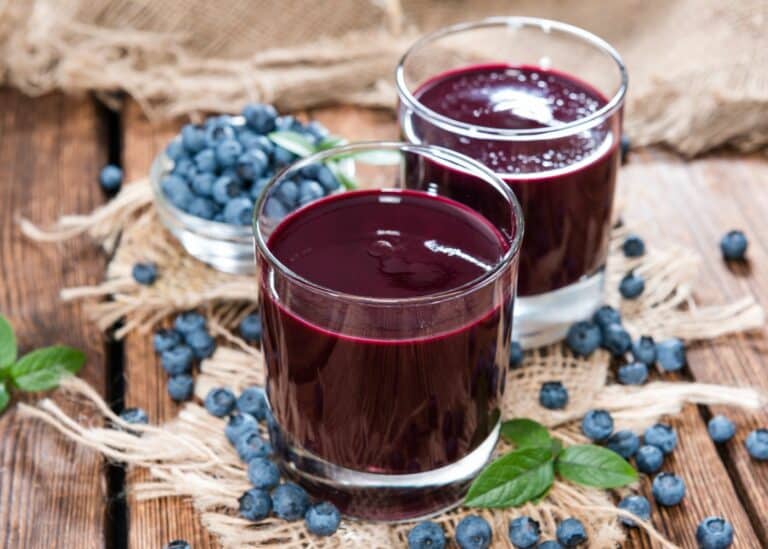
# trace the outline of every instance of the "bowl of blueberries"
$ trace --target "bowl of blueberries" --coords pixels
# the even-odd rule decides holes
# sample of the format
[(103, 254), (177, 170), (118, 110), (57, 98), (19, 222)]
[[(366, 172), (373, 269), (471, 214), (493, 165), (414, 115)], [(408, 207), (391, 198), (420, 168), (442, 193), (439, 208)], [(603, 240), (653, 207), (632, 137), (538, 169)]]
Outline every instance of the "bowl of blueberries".
[[(254, 204), (272, 177), (299, 158), (344, 143), (342, 139), (330, 135), (325, 127), (316, 121), (304, 123), (289, 115), (280, 116), (271, 104), (250, 104), (245, 107), (240, 115), (209, 116), (202, 124), (186, 124), (181, 131), (154, 160), (150, 173), (157, 213), (164, 226), (174, 235), (189, 254), (220, 271), (238, 274), (249, 274), (255, 271), (252, 223)], [(297, 178), (283, 183), (271, 207), (285, 210), (284, 214), (319, 198), (351, 187), (353, 164), (341, 161), (306, 165)]]

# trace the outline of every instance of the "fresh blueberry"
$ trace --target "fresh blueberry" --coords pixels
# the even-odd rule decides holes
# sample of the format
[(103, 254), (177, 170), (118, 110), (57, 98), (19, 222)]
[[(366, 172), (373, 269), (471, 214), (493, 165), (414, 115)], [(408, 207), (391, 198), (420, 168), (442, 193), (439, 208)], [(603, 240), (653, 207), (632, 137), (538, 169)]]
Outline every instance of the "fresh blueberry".
[(652, 483), (652, 491), (654, 498), (658, 504), (667, 507), (677, 505), (685, 497), (686, 490), (684, 481), (679, 477), (671, 473), (662, 472), (655, 477)]
[(213, 184), (217, 177), (212, 173), (199, 172), (191, 180), (191, 190), (200, 197), (211, 197)]
[(224, 209), (224, 218), (225, 222), (232, 225), (247, 226), (251, 224), (253, 216), (253, 203), (250, 198), (244, 196), (231, 199), (226, 205)]
[(238, 160), (243, 153), (243, 148), (239, 141), (234, 138), (221, 140), (216, 147), (216, 158), (219, 166), (223, 168), (233, 167), (237, 164)]
[(678, 371), (686, 365), (686, 351), (683, 343), (680, 339), (672, 338), (657, 343), (656, 349), (657, 351), (657, 360), (660, 366), (666, 371)]
[(242, 195), (243, 191), (241, 184), (234, 178), (228, 175), (222, 175), (216, 179), (212, 187), (212, 195), (215, 202), (224, 206), (231, 200)]
[(102, 168), (99, 177), (99, 181), (103, 190), (109, 193), (116, 193), (120, 188), (123, 181), (123, 171), (115, 165), (110, 164)]
[(284, 204), (291, 208), (295, 207), (298, 203), (299, 197), (299, 186), (294, 180), (286, 180), (279, 184), (275, 189), (274, 196)]
[(274, 452), (270, 442), (262, 437), (258, 432), (247, 432), (236, 441), (235, 447), (239, 456), (242, 461), (247, 463), (254, 459), (259, 457), (264, 458), (269, 456)]
[(186, 344), (193, 350), (196, 358), (201, 359), (209, 358), (213, 353), (216, 347), (215, 341), (205, 329), (199, 329), (185, 335)]
[[(646, 521), (650, 520), (651, 507), (647, 498), (639, 495), (630, 495), (623, 498), (618, 505), (618, 508), (629, 512), (636, 516), (640, 519)], [(635, 527), (636, 525), (635, 521), (629, 518), (623, 517), (618, 518), (623, 525), (630, 527)]]
[(282, 519), (291, 521), (301, 519), (306, 512), (309, 505), (309, 498), (305, 490), (296, 484), (291, 483), (287, 483), (279, 486), (273, 490), (272, 495), (273, 510), (276, 516)]
[(620, 357), (630, 350), (632, 342), (631, 337), (627, 331), (620, 324), (612, 324), (605, 327), (603, 331), (603, 337), (602, 344), (604, 348), (611, 352), (613, 356)]
[(262, 325), (260, 316), (256, 313), (245, 316), (240, 322), (239, 327), (240, 335), (246, 340), (250, 342), (257, 342), (261, 340), (262, 334)]
[(282, 131), (291, 131), (299, 133), (302, 133), (303, 129), (304, 129), (302, 123), (293, 116), (291, 115), (283, 115), (278, 117), (275, 121), (275, 126), (277, 130)]
[(642, 445), (637, 451), (635, 455), (635, 460), (638, 470), (647, 474), (657, 473), (662, 467), (664, 459), (664, 455), (662, 451), (655, 446), (649, 445)]
[(178, 539), (170, 542), (166, 545), (164, 549), (191, 549), (191, 546), (186, 540)]
[(266, 200), (264, 207), (264, 212), (266, 216), (275, 220), (280, 220), (285, 217), (288, 213), (290, 209), (278, 199), (275, 197), (271, 197)]
[(132, 270), (132, 277), (138, 284), (150, 286), (157, 280), (157, 267), (155, 263), (151, 262), (140, 262), (133, 265)]
[(644, 444), (655, 446), (661, 450), (665, 454), (669, 454), (674, 450), (677, 445), (677, 435), (675, 430), (671, 426), (664, 424), (658, 423), (648, 428), (647, 428), (643, 436)]
[(552, 540), (548, 540), (538, 544), (535, 549), (563, 549), (563, 545), (561, 545), (558, 541)]
[(319, 536), (329, 536), (335, 533), (340, 525), (341, 519), (340, 513), (336, 506), (328, 502), (322, 502), (310, 507), (305, 516), (305, 524), (308, 531), (313, 534)]
[(635, 360), (644, 364), (650, 366), (655, 362), (657, 353), (655, 343), (652, 337), (648, 336), (642, 336), (632, 344), (632, 353)]
[(167, 157), (175, 162), (176, 161), (187, 154), (187, 152), (183, 146), (181, 140), (174, 139), (166, 146), (165, 153)]
[(522, 516), (511, 520), (509, 524), (508, 534), (510, 540), (515, 547), (519, 549), (525, 549), (533, 547), (538, 541), (540, 537), (540, 526), (538, 522), (526, 516)]
[(269, 164), (269, 160), (266, 154), (262, 151), (258, 149), (254, 149), (245, 152), (238, 158), (235, 169), (240, 178), (249, 181), (253, 181), (262, 176)]
[(192, 367), (192, 363), (195, 357), (192, 349), (188, 345), (181, 343), (161, 353), (161, 364), (165, 371), (170, 375), (177, 375), (190, 372)]
[(211, 148), (206, 148), (197, 153), (194, 158), (195, 165), (199, 173), (214, 174), (218, 169), (218, 163), (215, 150)]
[(696, 532), (696, 539), (700, 549), (726, 549), (732, 545), (733, 541), (734, 533), (732, 525), (723, 518), (711, 516), (704, 519), (698, 526)]
[(279, 146), (275, 146), (273, 153), (273, 157), (274, 163), (278, 166), (285, 166), (291, 164), (297, 157), (296, 155), (284, 148)]
[(243, 109), (242, 114), (245, 119), (248, 126), (256, 132), (260, 134), (265, 134), (274, 130), (277, 117), (277, 112), (273, 106), (268, 104), (248, 104)]
[(248, 476), (249, 480), (255, 487), (268, 490), (274, 488), (279, 484), (280, 476), (279, 470), (275, 463), (264, 457), (254, 457), (247, 462)]
[(430, 521), (423, 521), (414, 526), (409, 532), (407, 537), (409, 549), (443, 549), (447, 546), (444, 532), (441, 526), (434, 522)]
[(643, 293), (645, 286), (644, 278), (633, 271), (624, 276), (620, 281), (619, 290), (621, 295), (626, 299), (634, 299), (638, 297)]
[(566, 547), (575, 547), (583, 543), (587, 540), (587, 535), (584, 526), (578, 519), (572, 518), (567, 518), (559, 523), (556, 529), (556, 535), (558, 542)]
[(709, 420), (707, 428), (711, 438), (716, 443), (724, 443), (730, 440), (735, 434), (736, 429), (733, 422), (723, 415), (716, 415)]
[(321, 141), (329, 135), (328, 129), (322, 124), (316, 120), (312, 120), (305, 125), (305, 132), (313, 137), (317, 141)]
[(258, 432), (258, 421), (252, 416), (245, 413), (236, 412), (230, 415), (225, 430), (225, 434), (230, 443), (234, 446), (237, 442), (238, 439), (246, 433), (253, 432)]
[(176, 331), (183, 336), (201, 329), (205, 329), (206, 323), (205, 317), (194, 311), (188, 311), (178, 315), (175, 319), (174, 324)]
[(172, 169), (172, 173), (186, 180), (191, 179), (198, 171), (194, 160), (190, 157), (186, 156), (182, 156), (175, 161)]
[(641, 362), (635, 362), (626, 364), (619, 367), (617, 376), (620, 383), (626, 385), (641, 385), (647, 381), (648, 375), (648, 369), (647, 365)]
[(613, 420), (609, 412), (597, 409), (588, 411), (583, 418), (581, 424), (581, 429), (585, 436), (594, 441), (604, 441), (613, 433)]
[(257, 521), (262, 520), (268, 516), (272, 509), (272, 499), (267, 491), (258, 488), (254, 488), (245, 492), (239, 499), (239, 515), (248, 520)]
[(252, 185), (249, 194), (252, 200), (256, 202), (260, 197), (270, 180), (270, 177), (263, 177), (256, 180)]
[(566, 344), (571, 351), (578, 356), (587, 357), (601, 345), (601, 333), (600, 329), (596, 324), (586, 321), (580, 321), (572, 325), (569, 329), (566, 336)]
[(602, 330), (613, 324), (621, 324), (621, 314), (614, 308), (607, 305), (603, 305), (595, 312), (592, 318), (593, 322), (598, 325)]
[(621, 456), (625, 459), (628, 459), (635, 455), (640, 445), (640, 440), (638, 436), (631, 431), (627, 430), (620, 430), (611, 435), (606, 442), (607, 447)]
[(516, 369), (523, 365), (522, 364), (524, 359), (524, 353), (522, 347), (518, 341), (512, 341), (510, 347), (509, 365), (511, 369)]
[(234, 129), (231, 125), (231, 120), (228, 118), (221, 117), (219, 118), (209, 119), (206, 123), (206, 143), (207, 147), (214, 149), (223, 141), (232, 139), (236, 139), (236, 133)]
[(272, 156), (275, 146), (271, 140), (265, 136), (252, 133), (247, 137), (239, 136), (239, 138), (244, 147), (249, 150), (258, 150), (262, 152), (268, 160)]
[(723, 236), (720, 242), (720, 246), (724, 259), (729, 261), (733, 260), (737, 261), (744, 260), (746, 251), (748, 246), (748, 241), (744, 233), (739, 230), (731, 230)]
[(235, 396), (229, 389), (223, 388), (214, 388), (207, 394), (204, 401), (204, 405), (207, 411), (211, 414), (218, 417), (223, 417), (231, 413), (235, 406), (236, 401)]
[(455, 539), (460, 549), (487, 549), (490, 545), (492, 538), (492, 529), (488, 522), (482, 517), (475, 515), (468, 515), (461, 520), (456, 527), (455, 534)]
[(190, 203), (187, 210), (189, 214), (207, 220), (212, 220), (217, 212), (218, 208), (214, 202), (206, 198), (196, 197)]
[(153, 334), (153, 343), (155, 352), (158, 353), (168, 350), (177, 345), (182, 341), (182, 337), (180, 333), (172, 329), (160, 329)]
[(187, 401), (191, 398), (194, 390), (194, 378), (188, 374), (171, 375), (168, 381), (167, 390), (171, 399), (177, 402)]
[(643, 256), (645, 253), (645, 243), (638, 235), (632, 234), (627, 236), (622, 245), (622, 249), (625, 256), (631, 258)]
[(186, 124), (181, 131), (181, 140), (184, 147), (191, 155), (202, 150), (206, 145), (206, 134), (203, 126), (192, 124)]
[(149, 421), (147, 413), (142, 408), (134, 407), (130, 407), (123, 410), (120, 414), (120, 418), (127, 423), (132, 424), (148, 424)]
[(310, 164), (302, 168), (301, 175), (305, 178), (317, 181), (323, 188), (326, 194), (330, 193), (336, 190), (340, 187), (340, 183), (331, 170), (325, 164), (314, 163), (316, 164)]
[(310, 180), (303, 180), (299, 182), (299, 192), (298, 203), (302, 206), (307, 204), (324, 196), (325, 196), (325, 191), (318, 181)]
[(759, 461), (764, 461), (768, 460), (768, 429), (761, 428), (750, 432), (746, 438), (745, 445), (750, 456)]
[(174, 174), (171, 174), (164, 177), (161, 181), (161, 189), (166, 198), (175, 206), (180, 209), (186, 210), (193, 199), (194, 195), (184, 179)]
[(539, 398), (540, 405), (551, 410), (557, 410), (565, 408), (568, 402), (568, 392), (567, 390), (560, 381), (552, 381), (543, 383), (540, 389)]
[(237, 400), (237, 409), (242, 413), (250, 415), (258, 421), (264, 420), (267, 416), (268, 406), (265, 392), (263, 388), (258, 386), (251, 386), (242, 391)]

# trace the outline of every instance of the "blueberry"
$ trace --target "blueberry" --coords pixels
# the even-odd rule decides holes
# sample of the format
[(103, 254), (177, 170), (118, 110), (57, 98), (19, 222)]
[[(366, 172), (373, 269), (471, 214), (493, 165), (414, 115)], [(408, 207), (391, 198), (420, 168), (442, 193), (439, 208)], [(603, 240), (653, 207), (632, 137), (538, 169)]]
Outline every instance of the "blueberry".
[(509, 367), (512, 369), (516, 369), (523, 365), (522, 364), (524, 359), (524, 353), (520, 343), (516, 341), (512, 341), (510, 346)]
[(206, 321), (202, 315), (194, 311), (188, 311), (178, 315), (174, 321), (174, 326), (177, 332), (183, 336), (184, 336), (197, 330), (205, 329)]
[(243, 108), (242, 113), (247, 125), (256, 132), (260, 134), (265, 134), (274, 130), (277, 117), (277, 112), (273, 106), (268, 104), (248, 104)]
[(638, 297), (643, 293), (645, 286), (644, 278), (633, 271), (624, 276), (620, 282), (619, 289), (621, 295), (626, 299), (634, 299)]
[(200, 173), (213, 174), (218, 170), (218, 163), (215, 150), (211, 148), (206, 148), (197, 153), (194, 158), (195, 166)]
[(275, 463), (264, 457), (255, 457), (247, 462), (248, 474), (248, 479), (255, 487), (265, 489), (271, 489), (279, 484), (280, 476), (279, 470)]
[(509, 539), (516, 548), (521, 549), (525, 549), (533, 547), (538, 541), (540, 537), (540, 526), (538, 522), (526, 516), (522, 516), (511, 520), (509, 524), (508, 533)]
[(247, 151), (260, 151), (264, 154), (268, 161), (274, 150), (275, 145), (270, 139), (263, 135), (259, 135), (249, 130), (245, 130), (238, 135), (238, 139)]
[(266, 216), (275, 220), (280, 220), (286, 216), (290, 209), (285, 205), (281, 201), (275, 197), (269, 197), (264, 206), (264, 212)]
[(443, 549), (447, 546), (444, 532), (441, 526), (434, 522), (430, 521), (423, 521), (414, 526), (409, 532), (407, 537), (409, 549)]
[[(632, 513), (640, 519), (646, 521), (650, 520), (651, 507), (647, 498), (639, 495), (630, 495), (623, 498), (618, 504), (618, 508)], [(622, 524), (629, 527), (635, 527), (636, 525), (634, 520), (624, 517), (620, 517), (619, 519)]]
[(264, 438), (257, 432), (247, 432), (236, 441), (235, 447), (239, 456), (242, 461), (247, 463), (256, 458), (264, 458), (269, 456), (273, 453), (273, 449), (269, 441)]
[(182, 340), (181, 334), (175, 330), (171, 329), (161, 329), (156, 331), (153, 337), (153, 343), (155, 352), (160, 353), (169, 349), (179, 344)]
[(638, 235), (632, 234), (627, 236), (622, 245), (622, 249), (625, 256), (631, 258), (643, 256), (645, 253), (645, 243)]
[(556, 410), (565, 408), (568, 402), (568, 391), (562, 384), (560, 381), (552, 381), (543, 383), (540, 389), (539, 398), (540, 405), (551, 410)]
[(614, 355), (618, 357), (623, 355), (630, 350), (632, 342), (629, 334), (620, 324), (612, 324), (605, 327), (603, 331), (603, 337), (602, 346)]
[(745, 445), (750, 456), (759, 461), (764, 461), (768, 460), (768, 429), (761, 428), (750, 432), (746, 438)]
[(655, 446), (649, 445), (642, 445), (637, 451), (635, 455), (635, 460), (638, 470), (647, 474), (651, 474), (660, 470), (663, 464), (664, 458), (663, 452)]
[(698, 526), (696, 532), (696, 539), (700, 549), (726, 549), (732, 545), (734, 535), (733, 526), (722, 517), (706, 517)]
[(216, 147), (216, 158), (219, 166), (223, 168), (233, 167), (237, 164), (238, 160), (243, 153), (243, 148), (239, 141), (234, 138), (229, 139), (225, 139), (219, 142)]
[(460, 549), (487, 549), (490, 545), (492, 538), (492, 529), (488, 522), (482, 517), (475, 515), (468, 515), (461, 520), (456, 527), (455, 534), (455, 539)]
[(684, 481), (679, 477), (671, 473), (662, 472), (655, 477), (652, 483), (652, 491), (654, 498), (658, 504), (667, 507), (677, 505), (685, 497), (686, 490)]
[(234, 198), (227, 203), (224, 209), (224, 221), (230, 225), (245, 226), (250, 225), (253, 219), (253, 203), (249, 197), (239, 197), (238, 198)]
[(176, 375), (190, 372), (192, 367), (192, 363), (194, 359), (194, 352), (190, 347), (182, 343), (161, 353), (161, 364), (165, 371), (170, 375)]
[(273, 157), (274, 163), (278, 166), (285, 166), (291, 164), (297, 157), (296, 155), (286, 149), (279, 146), (275, 146), (273, 153)]
[(177, 160), (186, 155), (187, 152), (183, 146), (181, 140), (174, 139), (166, 146), (165, 153), (167, 157), (175, 162)]
[(298, 204), (299, 198), (299, 186), (294, 180), (286, 180), (279, 184), (274, 191), (274, 196), (291, 209)]
[(123, 172), (119, 167), (112, 164), (110, 164), (102, 168), (99, 177), (99, 181), (103, 190), (109, 193), (116, 193), (120, 188), (123, 181)]
[(237, 138), (236, 137), (236, 133), (231, 125), (229, 118), (219, 117), (221, 118), (211, 119), (207, 122), (205, 130), (206, 134), (206, 144), (209, 148), (214, 149), (223, 141)]
[(734, 260), (739, 261), (744, 260), (748, 244), (747, 238), (743, 232), (739, 230), (731, 230), (723, 236), (720, 242), (720, 246), (724, 260)]
[(204, 401), (204, 405), (206, 409), (211, 414), (218, 417), (223, 417), (231, 413), (235, 406), (236, 399), (233, 393), (229, 389), (223, 388), (214, 388), (207, 394)]
[(194, 389), (194, 379), (191, 375), (185, 374), (178, 374), (170, 377), (168, 381), (167, 390), (171, 399), (177, 402), (187, 401), (192, 397)]
[(133, 265), (132, 270), (132, 277), (138, 284), (150, 286), (156, 281), (157, 275), (157, 267), (155, 263), (151, 262), (140, 262)]
[(298, 203), (302, 206), (307, 204), (324, 196), (325, 196), (325, 191), (318, 181), (310, 180), (303, 180), (299, 182), (299, 192)]
[(313, 534), (319, 536), (330, 536), (336, 532), (341, 521), (340, 513), (336, 506), (328, 502), (322, 502), (310, 507), (305, 516), (305, 524), (308, 531)]
[(604, 329), (613, 324), (621, 324), (621, 314), (614, 308), (607, 305), (603, 305), (595, 312), (591, 320), (602, 329)]
[(238, 439), (246, 433), (254, 432), (258, 432), (258, 421), (252, 416), (245, 413), (236, 412), (230, 415), (225, 430), (225, 434), (230, 443), (234, 446), (237, 442)]
[(239, 324), (239, 331), (241, 336), (246, 340), (252, 342), (260, 341), (262, 336), (262, 325), (260, 316), (256, 313), (245, 316)]
[(185, 340), (187, 344), (193, 351), (196, 358), (201, 359), (209, 358), (214, 353), (216, 346), (215, 340), (213, 338), (205, 329), (198, 329), (186, 335)]
[(259, 199), (263, 191), (271, 179), (268, 177), (263, 177), (256, 180), (252, 185), (249, 194), (252, 199), (255, 203)]
[(309, 164), (302, 169), (301, 174), (303, 177), (317, 181), (323, 188), (326, 194), (328, 194), (336, 190), (341, 186), (338, 180), (331, 170), (325, 164), (314, 163), (316, 164)]
[(206, 136), (205, 129), (203, 126), (192, 124), (186, 124), (181, 131), (181, 140), (184, 147), (191, 155), (202, 150), (206, 145)]
[(191, 546), (186, 540), (178, 539), (170, 542), (166, 545), (164, 549), (191, 549)]
[(643, 436), (644, 444), (655, 446), (661, 450), (665, 454), (669, 454), (674, 450), (677, 445), (677, 435), (675, 430), (671, 426), (664, 424), (658, 423), (646, 429), (646, 430)]
[(193, 192), (201, 197), (206, 198), (211, 196), (213, 184), (217, 177), (212, 173), (206, 173), (202, 172), (196, 174), (191, 180), (190, 186)]
[(193, 159), (187, 156), (183, 156), (175, 160), (172, 170), (172, 173), (187, 180), (194, 176), (197, 172), (197, 168)]
[(249, 181), (253, 181), (261, 177), (267, 168), (269, 163), (267, 155), (262, 151), (258, 149), (254, 149), (245, 152), (238, 158), (235, 169), (240, 178)]
[(216, 179), (212, 187), (212, 195), (215, 202), (224, 206), (231, 200), (242, 195), (243, 191), (241, 184), (234, 178), (229, 175), (222, 175)]
[(563, 546), (558, 542), (554, 540), (547, 540), (537, 545), (535, 549), (563, 549)]
[(174, 174), (171, 174), (164, 177), (161, 181), (161, 189), (166, 198), (175, 206), (180, 209), (186, 210), (193, 199), (194, 195), (184, 179)]
[(239, 499), (239, 515), (248, 520), (257, 521), (262, 520), (268, 516), (272, 509), (272, 499), (267, 491), (258, 488), (254, 488), (245, 492)]
[(628, 459), (635, 455), (640, 445), (640, 440), (638, 436), (629, 430), (620, 430), (611, 435), (606, 442), (606, 446), (611, 450), (615, 452), (625, 459)]
[(566, 336), (566, 344), (571, 351), (578, 356), (587, 357), (601, 345), (601, 333), (600, 329), (596, 324), (586, 321), (581, 321), (572, 325), (569, 329)]
[(208, 199), (200, 197), (196, 197), (189, 204), (187, 212), (191, 215), (208, 220), (212, 220), (217, 212), (218, 208), (214, 202)]
[(309, 498), (305, 490), (296, 484), (291, 483), (287, 483), (279, 486), (273, 490), (272, 495), (273, 510), (276, 516), (282, 519), (291, 521), (301, 519), (306, 512), (309, 505)]
[(556, 535), (558, 542), (566, 547), (575, 547), (583, 543), (587, 540), (587, 535), (584, 526), (578, 519), (572, 518), (567, 518), (559, 523), (556, 529)]
[(275, 121), (275, 126), (277, 130), (282, 131), (291, 131), (299, 133), (302, 133), (303, 129), (303, 125), (294, 116), (290, 115), (285, 115), (278, 117)]
[(607, 439), (613, 432), (613, 420), (609, 412), (602, 410), (590, 410), (584, 416), (581, 423), (581, 429), (585, 436), (594, 441), (602, 441)]
[(687, 363), (684, 344), (680, 339), (672, 338), (657, 343), (656, 349), (657, 351), (657, 361), (662, 368), (667, 371), (677, 371), (683, 368)]
[(620, 383), (626, 385), (640, 385), (646, 382), (648, 377), (648, 369), (647, 365), (641, 362), (635, 362), (621, 366), (618, 370), (618, 374), (617, 376)]
[(655, 362), (657, 353), (655, 343), (652, 337), (648, 336), (642, 336), (632, 344), (632, 353), (635, 360), (644, 364), (650, 366)]
[(716, 443), (724, 443), (730, 440), (735, 434), (735, 426), (732, 421), (723, 415), (716, 415), (709, 420), (707, 428), (711, 438)]
[(322, 124), (316, 120), (312, 120), (305, 125), (305, 132), (313, 137), (316, 141), (320, 141), (326, 138), (329, 134), (328, 129)]
[(245, 389), (240, 395), (237, 400), (237, 409), (241, 412), (250, 415), (258, 421), (264, 420), (267, 416), (268, 406), (265, 392), (263, 388), (258, 386), (252, 386)]
[(125, 409), (119, 414), (121, 419), (127, 423), (132, 424), (148, 424), (149, 421), (147, 413), (142, 408), (134, 407), (130, 407)]

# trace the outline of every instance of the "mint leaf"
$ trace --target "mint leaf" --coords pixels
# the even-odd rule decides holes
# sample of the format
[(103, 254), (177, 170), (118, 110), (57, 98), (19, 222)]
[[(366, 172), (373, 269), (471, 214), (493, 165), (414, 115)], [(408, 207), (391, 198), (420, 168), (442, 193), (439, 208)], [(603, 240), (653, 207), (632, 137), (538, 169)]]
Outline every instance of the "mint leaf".
[(53, 346), (36, 350), (24, 356), (10, 368), (10, 373), (16, 386), (25, 391), (42, 391), (57, 387), (62, 376), (77, 373), (86, 361), (84, 353), (74, 348), (63, 346)]
[(12, 364), (17, 359), (17, 344), (13, 329), (9, 322), (4, 316), (0, 315), (0, 368), (4, 368)]
[(501, 428), (501, 435), (504, 440), (515, 445), (517, 449), (528, 448), (551, 448), (553, 444), (553, 440), (550, 436), (546, 427), (532, 420), (523, 418), (517, 418), (503, 422)]
[(554, 482), (554, 471), (551, 451), (547, 448), (526, 448), (505, 454), (487, 466), (473, 482), (466, 497), (465, 505), (472, 507), (503, 508), (519, 506), (544, 493)]
[(268, 134), (269, 139), (279, 146), (301, 157), (309, 156), (315, 152), (315, 147), (311, 140), (298, 132), (290, 131), (279, 131)]
[(330, 161), (325, 164), (329, 168), (340, 183), (346, 190), (352, 190), (358, 188), (358, 183), (344, 171), (339, 163)]
[(577, 445), (566, 448), (557, 460), (556, 465), (558, 474), (564, 478), (578, 484), (600, 488), (615, 488), (627, 485), (637, 480), (638, 476), (636, 471), (629, 463), (616, 453), (608, 449), (592, 445)]
[(4, 411), (7, 407), (10, 401), (10, 394), (6, 385), (5, 382), (0, 382), (0, 413)]
[(552, 446), (551, 444), (553, 458), (557, 458), (561, 453), (563, 449), (563, 445), (561, 441), (558, 439), (553, 438), (552, 441)]
[(346, 143), (345, 139), (339, 136), (329, 135), (319, 142), (316, 147), (317, 151), (322, 151), (326, 150), (342, 145)]

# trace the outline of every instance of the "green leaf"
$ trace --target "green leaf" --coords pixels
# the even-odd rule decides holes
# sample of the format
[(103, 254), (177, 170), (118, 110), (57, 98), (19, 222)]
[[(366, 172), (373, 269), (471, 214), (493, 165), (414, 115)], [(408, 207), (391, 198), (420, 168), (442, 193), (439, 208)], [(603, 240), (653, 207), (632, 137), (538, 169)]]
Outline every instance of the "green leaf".
[(546, 427), (532, 420), (523, 418), (517, 418), (503, 422), (501, 428), (501, 435), (504, 440), (515, 445), (517, 449), (528, 448), (551, 448), (553, 443)]
[(350, 176), (343, 170), (339, 163), (331, 161), (327, 161), (325, 165), (329, 168), (340, 183), (346, 190), (353, 190), (358, 188), (358, 183)]
[(372, 165), (396, 165), (400, 164), (403, 158), (401, 154), (398, 150), (384, 149), (371, 149), (373, 150), (354, 151), (333, 155), (329, 160), (338, 161), (349, 159), (353, 159), (357, 162)]
[(551, 445), (553, 458), (557, 458), (561, 453), (563, 449), (563, 445), (561, 441), (558, 439), (553, 438), (552, 441), (552, 447)]
[(578, 484), (600, 488), (615, 488), (627, 485), (637, 480), (638, 476), (636, 471), (629, 463), (616, 453), (606, 448), (592, 445), (577, 445), (566, 448), (557, 460), (556, 465), (558, 474), (564, 478)]
[(299, 156), (304, 157), (311, 155), (315, 152), (315, 145), (306, 137), (299, 133), (291, 131), (279, 131), (268, 134), (269, 139), (279, 146)]
[(63, 376), (77, 373), (82, 367), (85, 362), (85, 353), (73, 348), (64, 346), (53, 346), (36, 350), (24, 356), (11, 367), (11, 375), (16, 386), (25, 391), (42, 391), (51, 389), (56, 387)]
[(5, 383), (6, 382), (0, 382), (0, 413), (4, 411), (7, 408), (10, 401), (10, 393)]
[(341, 145), (346, 144), (347, 141), (343, 138), (339, 136), (329, 135), (317, 144), (316, 148), (318, 151), (322, 151), (330, 149)]
[(526, 448), (506, 454), (494, 461), (484, 469), (471, 485), (464, 504), (471, 507), (499, 508), (516, 507), (533, 499), (545, 492), (554, 481), (554, 472), (551, 450), (544, 448)]
[(4, 368), (12, 364), (17, 359), (17, 344), (13, 329), (9, 322), (4, 316), (0, 315), (0, 368)]

